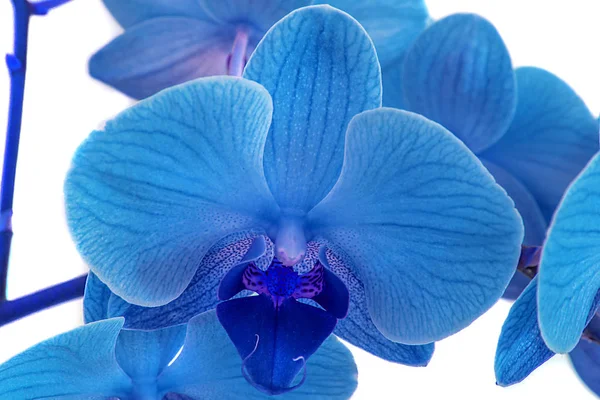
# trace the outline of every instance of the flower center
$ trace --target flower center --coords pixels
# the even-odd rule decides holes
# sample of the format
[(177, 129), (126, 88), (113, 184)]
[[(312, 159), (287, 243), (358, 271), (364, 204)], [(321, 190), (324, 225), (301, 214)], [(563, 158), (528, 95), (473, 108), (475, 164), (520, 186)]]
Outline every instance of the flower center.
[(242, 281), (245, 288), (260, 294), (265, 294), (271, 297), (275, 306), (279, 306), (286, 299), (291, 297), (296, 298), (312, 298), (318, 295), (323, 289), (323, 277), (324, 273), (322, 264), (317, 263), (313, 269), (304, 275), (300, 275), (294, 271), (292, 267), (284, 266), (276, 257), (266, 271), (262, 271), (253, 263), (249, 264), (243, 274)]
[(285, 217), (281, 219), (277, 228), (277, 233), (274, 241), (275, 247), (275, 254), (284, 266), (292, 266), (303, 260), (306, 250), (307, 242), (304, 230), (304, 222), (302, 218)]

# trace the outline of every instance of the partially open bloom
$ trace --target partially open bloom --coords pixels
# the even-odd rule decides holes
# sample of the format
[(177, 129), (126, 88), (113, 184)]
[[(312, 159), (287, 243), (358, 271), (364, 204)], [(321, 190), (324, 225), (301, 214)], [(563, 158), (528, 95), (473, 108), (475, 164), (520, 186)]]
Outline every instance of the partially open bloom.
[[(125, 301), (140, 305), (185, 308), (178, 298), (188, 290), (205, 292), (214, 307), (219, 284), (259, 293), (252, 316), (272, 315), (273, 330), (285, 307), (315, 301), (332, 317), (341, 317), (346, 290), (350, 301), (346, 318), (338, 321), (335, 334), (389, 360), (424, 365), (434, 349), (430, 343), (464, 328), (499, 299), (517, 264), (523, 235), (521, 221), (511, 200), (464, 144), (439, 125), (412, 113), (381, 107), (380, 69), (372, 42), (353, 18), (326, 5), (298, 9), (275, 25), (257, 47), (244, 72), (244, 79), (228, 77), (203, 78), (165, 91), (139, 103), (106, 124), (105, 130), (93, 132), (77, 152), (65, 184), (68, 221), (77, 246), (94, 273)], [(310, 283), (323, 282), (322, 298), (294, 298), (303, 275), (316, 269), (324, 268)], [(240, 321), (240, 334), (260, 352), (265, 342), (249, 321)], [(252, 280), (253, 274), (270, 276), (275, 256), (288, 270), (276, 270), (280, 283)], [(205, 263), (206, 259), (224, 249), (238, 254), (235, 261)], [(335, 323), (325, 316), (314, 330), (321, 335)], [(256, 264), (246, 277), (248, 265), (227, 275), (243, 259)], [(242, 357), (250, 348), (233, 338)], [(394, 345), (390, 341), (424, 347)], [(236, 292), (228, 289), (225, 298)]]
[(273, 24), (295, 9), (314, 4), (329, 4), (350, 14), (364, 26), (375, 44), (383, 70), (384, 80), (395, 82), (389, 86), (391, 97), (399, 75), (396, 71), (407, 48), (428, 23), (429, 16), (423, 0), (372, 0), (365, 2), (350, 0), (201, 0), (196, 1), (184, 0), (104, 0), (106, 7), (126, 31), (92, 56), (89, 67), (91, 75), (134, 98), (144, 98), (168, 87), (196, 78), (217, 75), (240, 75), (244, 66), (258, 43)]
[[(523, 219), (525, 228), (524, 245), (541, 245), (553, 213), (567, 187), (598, 149), (598, 123), (584, 103), (568, 85), (550, 72), (535, 67), (521, 67), (513, 71), (510, 55), (498, 32), (490, 22), (475, 14), (454, 14), (432, 24), (417, 38), (406, 54), (403, 66), (403, 77), (398, 88), (404, 109), (419, 113), (441, 124), (464, 142), (477, 156), (514, 201)], [(516, 298), (530, 281), (517, 273), (506, 294), (510, 298)]]
[[(45, 341), (12, 358), (0, 366), (0, 399), (63, 399), (76, 400), (117, 398), (123, 400), (210, 400), (267, 399), (271, 397), (258, 391), (245, 381), (241, 372), (241, 362), (224, 329), (220, 325), (213, 310), (192, 318), (189, 323), (156, 330), (135, 330), (123, 329), (123, 318), (114, 318), (96, 321)], [(356, 368), (350, 352), (335, 337), (330, 337), (311, 359), (304, 385), (295, 392), (283, 395), (281, 399), (349, 399), (356, 387)]]

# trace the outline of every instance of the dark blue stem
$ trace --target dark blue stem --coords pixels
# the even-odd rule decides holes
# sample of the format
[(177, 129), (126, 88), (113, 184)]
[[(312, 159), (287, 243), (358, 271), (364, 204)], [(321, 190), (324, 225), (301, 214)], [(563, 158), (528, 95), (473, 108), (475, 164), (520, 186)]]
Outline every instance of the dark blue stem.
[(8, 261), (12, 236), (12, 229), (11, 222), (17, 159), (19, 144), (22, 116), (26, 67), (28, 29), (31, 10), (28, 2), (24, 0), (13, 0), (14, 18), (14, 54), (6, 55), (6, 62), (10, 76), (10, 99), (8, 121), (5, 146), (5, 151), (0, 192), (0, 220), (2, 224), (0, 228), (2, 237), (0, 259), (0, 300), (6, 299), (6, 282)]
[(87, 274), (74, 279), (14, 300), (6, 301), (0, 303), (0, 327), (26, 316), (56, 305), (81, 297), (84, 291)]
[(32, 15), (43, 15), (53, 8), (60, 6), (70, 0), (48, 0), (31, 3), (26, 0), (12, 0), (14, 15), (14, 35), (13, 54), (6, 55), (6, 62), (10, 76), (10, 97), (2, 176), (2, 180), (0, 184), (0, 326), (35, 312), (78, 297), (82, 296), (85, 282), (85, 276), (73, 280), (12, 301), (6, 301), (6, 290), (7, 274), (11, 243), (13, 234), (12, 229), (12, 215), (15, 181), (22, 117), (27, 60), (27, 51), (29, 22)]

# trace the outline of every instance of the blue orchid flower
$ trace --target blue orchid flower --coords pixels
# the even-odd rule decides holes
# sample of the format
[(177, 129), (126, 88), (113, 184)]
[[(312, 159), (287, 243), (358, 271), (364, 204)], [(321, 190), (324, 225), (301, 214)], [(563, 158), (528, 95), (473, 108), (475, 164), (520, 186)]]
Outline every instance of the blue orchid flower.
[[(548, 348), (541, 335), (538, 320), (538, 307), (537, 292), (539, 284), (537, 275), (513, 305), (509, 314), (503, 326), (496, 351), (495, 368), (497, 384), (504, 386), (508, 386), (521, 382), (540, 366), (553, 357), (556, 353)], [(594, 312), (590, 312), (586, 319), (587, 330), (580, 332), (578, 344), (569, 354), (575, 370), (585, 384), (600, 396), (600, 345), (598, 341), (600, 337), (600, 319)], [(594, 304), (598, 304), (599, 297)], [(593, 306), (594, 311), (597, 306)]]
[(600, 156), (596, 155), (566, 193), (551, 225), (542, 256), (539, 275), (538, 297), (539, 301), (539, 322), (542, 335), (549, 348), (558, 353), (570, 352), (578, 343), (581, 335), (589, 320), (589, 315), (597, 312), (600, 284), (597, 272), (600, 267), (598, 260), (597, 244), (600, 237), (598, 230), (598, 179), (600, 168)]
[[(598, 123), (583, 102), (567, 84), (552, 74), (542, 69), (531, 67), (513, 69), (507, 48), (494, 26), (482, 17), (472, 14), (454, 14), (432, 24), (416, 40), (405, 56), (400, 90), (404, 108), (418, 113), (441, 124), (463, 141), (479, 158), (514, 201), (523, 219), (525, 227), (524, 245), (541, 245), (551, 218), (565, 190), (598, 149)], [(530, 280), (517, 272), (504, 296), (515, 300)]]
[(144, 98), (168, 87), (196, 78), (217, 75), (241, 75), (244, 65), (258, 43), (273, 24), (295, 9), (314, 4), (329, 4), (350, 14), (362, 24), (375, 43), (383, 70), (384, 81), (392, 81), (389, 106), (397, 106), (392, 101), (394, 87), (400, 76), (397, 71), (404, 53), (414, 39), (426, 26), (429, 20), (428, 12), (423, 0), (380, 0), (365, 2), (350, 0), (260, 0), (256, 1), (238, 0), (170, 0), (104, 0), (105, 6), (126, 31), (92, 56), (89, 65), (90, 75), (134, 98)]
[[(218, 321), (215, 312), (211, 311), (192, 318), (189, 323), (151, 331), (123, 329), (123, 318), (114, 318), (93, 322), (40, 343), (0, 365), (0, 399), (37, 399), (44, 398), (78, 400), (107, 398), (161, 400), (191, 400), (266, 399), (271, 397), (260, 392), (246, 382), (240, 371), (241, 363), (234, 347)], [(355, 389), (357, 372), (351, 352), (334, 337), (330, 337), (311, 359), (304, 385), (295, 392), (282, 395), (281, 399), (349, 399)]]
[(596, 313), (600, 300), (598, 290), (600, 286), (595, 276), (599, 267), (596, 259), (598, 204), (598, 173), (600, 169), (600, 159), (597, 154), (567, 191), (554, 217), (542, 252), (539, 273), (514, 304), (502, 330), (496, 356), (496, 374), (499, 384), (506, 385), (517, 383), (527, 377), (530, 373), (557, 353), (569, 353), (576, 371), (589, 388), (600, 395), (600, 318)]
[[(288, 273), (274, 273), (284, 281), (272, 285), (291, 289), (257, 290), (259, 300), (248, 297), (248, 314), (218, 312), (220, 319), (239, 323), (240, 333), (230, 335), (244, 359), (268, 345), (252, 320), (267, 318), (273, 332), (281, 319), (296, 319), (310, 326), (318, 337), (334, 327), (330, 317), (342, 317), (346, 289), (350, 295), (347, 317), (338, 321), (334, 333), (377, 355), (400, 362), (426, 364), (433, 350), (433, 342), (463, 329), (495, 303), (507, 285), (518, 259), (523, 235), (522, 224), (511, 200), (464, 144), (439, 125), (412, 113), (381, 107), (381, 74), (374, 47), (360, 25), (346, 14), (327, 6), (312, 6), (295, 11), (276, 24), (257, 47), (245, 69), (244, 79), (231, 77), (204, 78), (166, 90), (132, 107), (93, 133), (77, 151), (65, 184), (67, 219), (77, 247), (100, 280), (125, 301), (143, 306), (185, 308), (178, 298), (188, 291), (203, 291), (213, 307), (219, 285), (224, 285), (224, 298), (249, 287), (243, 280), (247, 270), (241, 267), (228, 275), (241, 259), (245, 263), (260, 260), (256, 267), (267, 275), (281, 267), (289, 268)], [(312, 272), (318, 260), (323, 269), (320, 298), (297, 299), (293, 297), (303, 274)], [(316, 318), (291, 309), (315, 301), (330, 315)], [(238, 253), (234, 261), (204, 263), (220, 251)], [(313, 347), (311, 335), (296, 335), (297, 345)], [(284, 353), (287, 363), (296, 355)]]

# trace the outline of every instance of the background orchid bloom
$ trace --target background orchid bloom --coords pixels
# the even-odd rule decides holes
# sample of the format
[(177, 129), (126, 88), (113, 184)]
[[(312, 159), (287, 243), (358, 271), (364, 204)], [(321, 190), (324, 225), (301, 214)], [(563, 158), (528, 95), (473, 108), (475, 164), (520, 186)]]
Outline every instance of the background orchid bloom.
[(381, 0), (362, 2), (351, 0), (318, 1), (310, 0), (130, 0), (103, 0), (106, 6), (125, 31), (93, 56), (89, 63), (90, 75), (134, 98), (144, 98), (168, 87), (196, 78), (217, 75), (240, 75), (244, 65), (258, 43), (273, 24), (295, 9), (313, 4), (329, 4), (349, 13), (361, 23), (374, 41), (383, 70), (384, 82), (393, 81), (392, 90), (400, 76), (396, 71), (405, 52), (414, 39), (425, 27), (429, 20), (428, 12), (423, 0)]
[(598, 189), (600, 182), (597, 177), (600, 170), (600, 159), (597, 154), (567, 191), (555, 215), (543, 250), (539, 273), (514, 304), (502, 330), (496, 356), (496, 375), (500, 384), (509, 385), (521, 381), (539, 366), (558, 353), (569, 353), (576, 371), (589, 388), (600, 395), (600, 365), (597, 360), (600, 355), (600, 320), (596, 313), (600, 300), (598, 293), (600, 283), (596, 276), (600, 267), (596, 257), (599, 236), (596, 230), (599, 213)]
[[(118, 398), (122, 400), (151, 399), (162, 400), (189, 399), (194, 400), (267, 399), (272, 397), (258, 391), (242, 377), (241, 363), (234, 347), (212, 311), (194, 317), (186, 324), (149, 331), (123, 329), (123, 318), (100, 320), (42, 342), (0, 365), (0, 399), (33, 399), (44, 398), (76, 400)], [(336, 338), (330, 337), (309, 362), (310, 370), (302, 387), (279, 398), (285, 399), (349, 399), (356, 387), (357, 370), (350, 352)]]
[[(318, 253), (321, 264), (343, 282), (351, 297), (347, 318), (338, 321), (341, 335), (362, 344), (372, 334), (372, 343), (365, 348), (390, 358), (414, 355), (404, 349), (399, 356), (385, 340), (426, 347), (420, 354), (431, 354), (432, 342), (459, 331), (492, 306), (504, 291), (518, 261), (523, 226), (511, 200), (468, 149), (444, 128), (416, 114), (381, 107), (380, 69), (371, 40), (350, 16), (325, 5), (298, 9), (275, 25), (257, 48), (244, 71), (244, 79), (224, 77), (202, 79), (167, 90), (135, 106), (108, 122), (104, 130), (93, 132), (75, 155), (65, 186), (68, 221), (77, 246), (92, 270), (114, 293), (129, 302), (147, 306), (161, 306), (178, 298), (191, 283), (211, 248), (230, 235), (245, 235), (259, 231), (265, 242), (273, 242), (273, 254), (288, 268), (307, 258), (313, 241), (326, 244)], [(194, 289), (213, 293), (230, 268), (216, 262), (200, 273)], [(256, 332), (248, 331), (245, 338), (254, 340)], [(274, 264), (269, 258), (266, 273)]]
[[(524, 245), (541, 245), (553, 213), (567, 187), (598, 149), (598, 123), (584, 103), (566, 83), (547, 71), (532, 67), (523, 67), (513, 70), (509, 53), (500, 35), (491, 23), (476, 14), (454, 14), (432, 24), (417, 38), (405, 57), (401, 90), (405, 109), (419, 113), (441, 124), (463, 141), (479, 158), (514, 201), (523, 219), (525, 227)], [(505, 296), (515, 299), (530, 281), (517, 272)]]
[(582, 332), (586, 326), (590, 315), (596, 312), (599, 299), (600, 280), (598, 272), (600, 268), (598, 247), (600, 236), (597, 228), (600, 215), (599, 210), (599, 186), (600, 156), (596, 155), (566, 193), (551, 225), (542, 256), (539, 275), (538, 300), (540, 329), (543, 337), (549, 348), (558, 353), (570, 352), (577, 345)]
[[(538, 319), (538, 302), (537, 297), (538, 277), (535, 277), (515, 302), (503, 326), (496, 352), (495, 369), (497, 384), (504, 386), (509, 386), (520, 382), (526, 378), (537, 368), (553, 357), (556, 353), (550, 350), (542, 338), (540, 331)], [(598, 395), (600, 395), (600, 345), (597, 341), (600, 337), (600, 318), (594, 314), (598, 299), (596, 299), (591, 312), (587, 315), (586, 322), (587, 327), (585, 332), (580, 332), (578, 345), (568, 353), (576, 372), (585, 384)]]

